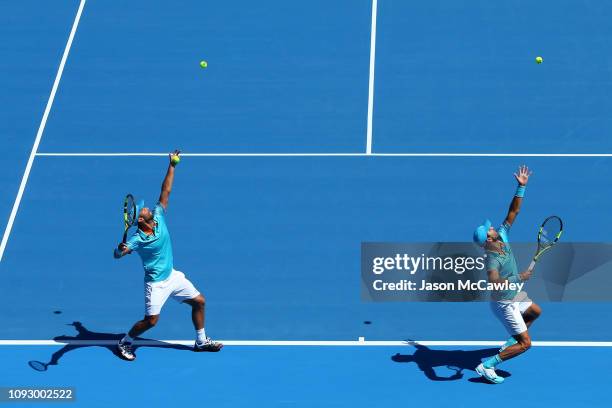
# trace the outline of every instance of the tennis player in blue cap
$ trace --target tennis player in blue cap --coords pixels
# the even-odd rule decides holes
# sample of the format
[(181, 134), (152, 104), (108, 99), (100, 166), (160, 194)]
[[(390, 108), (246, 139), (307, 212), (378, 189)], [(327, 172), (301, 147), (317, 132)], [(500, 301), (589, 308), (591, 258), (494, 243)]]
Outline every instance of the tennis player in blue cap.
[(136, 358), (132, 347), (133, 339), (140, 335), (157, 324), (161, 310), (167, 299), (171, 297), (177, 301), (192, 306), (192, 319), (196, 332), (194, 351), (219, 351), (223, 345), (206, 337), (204, 326), (205, 316), (205, 298), (186, 277), (183, 273), (174, 269), (172, 246), (165, 218), (170, 193), (172, 188), (176, 163), (178, 163), (179, 150), (170, 155), (170, 162), (163, 182), (160, 196), (158, 202), (153, 211), (144, 206), (144, 202), (140, 201), (137, 206), (138, 222), (138, 230), (124, 243), (119, 244), (114, 254), (115, 258), (120, 258), (134, 251), (138, 253), (142, 261), (145, 274), (145, 315), (143, 319), (135, 323), (129, 331), (118, 343), (118, 351), (123, 358), (130, 361)]
[[(541, 315), (541, 308), (527, 297), (527, 293), (509, 289), (493, 292), (490, 304), (493, 313), (501, 322), (509, 333), (510, 337), (495, 356), (489, 358), (476, 367), (476, 372), (490, 382), (497, 384), (502, 383), (505, 379), (496, 374), (495, 367), (501, 362), (515, 357), (527, 351), (531, 346), (531, 340), (527, 329)], [(528, 181), (531, 173), (525, 165), (519, 167), (518, 172), (514, 174), (518, 184), (508, 212), (502, 225), (496, 230), (488, 219), (475, 229), (473, 238), (475, 242), (486, 250), (486, 263), (488, 280), (493, 283), (517, 283), (528, 280), (532, 274), (530, 269), (519, 274), (516, 261), (509, 241), (509, 232), (520, 210)]]

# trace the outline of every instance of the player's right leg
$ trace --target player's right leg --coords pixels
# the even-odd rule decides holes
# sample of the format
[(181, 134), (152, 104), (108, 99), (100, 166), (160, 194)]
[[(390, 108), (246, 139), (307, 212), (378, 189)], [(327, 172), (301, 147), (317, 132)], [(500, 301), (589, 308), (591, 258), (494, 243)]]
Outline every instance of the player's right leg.
[(522, 313), (523, 318), (528, 328), (529, 328), (534, 321), (541, 315), (542, 311), (541, 307), (537, 304), (532, 302), (530, 306), (523, 312)]
[(476, 372), (489, 381), (496, 384), (502, 383), (504, 379), (496, 374), (495, 367), (502, 362), (514, 358), (528, 350), (531, 346), (531, 340), (527, 330), (519, 334), (513, 335), (513, 336), (517, 343), (506, 348), (498, 354), (486, 360), (478, 366), (476, 368)]
[(126, 335), (119, 341), (117, 346), (119, 354), (125, 359), (131, 361), (135, 359), (136, 357), (133, 350), (133, 340), (156, 325), (159, 319), (159, 315), (154, 315), (146, 316), (141, 320), (135, 323)]
[(495, 367), (503, 361), (513, 358), (521, 354), (531, 347), (531, 340), (522, 314), (531, 305), (531, 301), (526, 302), (498, 301), (490, 302), (491, 309), (494, 314), (506, 328), (508, 332), (516, 343), (508, 346), (495, 355), (487, 359), (476, 367), (476, 372), (490, 382), (497, 384), (501, 383), (505, 380), (496, 374)]
[(159, 282), (145, 282), (144, 292), (145, 296), (145, 315), (143, 319), (135, 323), (128, 333), (120, 340), (117, 346), (119, 354), (125, 359), (131, 361), (136, 358), (132, 345), (135, 338), (156, 325), (159, 319), (159, 315), (163, 306), (173, 290), (167, 281), (161, 281)]
[(504, 349), (499, 355), (502, 361), (505, 361), (513, 358), (527, 351), (531, 346), (531, 339), (529, 334), (526, 329), (525, 331), (519, 334), (513, 336), (517, 343)]
[[(534, 323), (537, 318), (541, 315), (542, 311), (541, 307), (537, 304), (531, 301), (527, 302), (520, 302), (518, 305), (521, 315), (526, 326), (528, 329)], [(507, 348), (518, 343), (513, 334), (502, 346), (499, 351), (500, 353)]]

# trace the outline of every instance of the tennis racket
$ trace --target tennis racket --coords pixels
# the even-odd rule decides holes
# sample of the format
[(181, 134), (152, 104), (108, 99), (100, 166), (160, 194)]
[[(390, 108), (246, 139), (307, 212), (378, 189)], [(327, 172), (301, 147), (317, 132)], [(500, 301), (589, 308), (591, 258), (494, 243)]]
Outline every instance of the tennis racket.
[(134, 197), (130, 194), (127, 194), (124, 201), (124, 232), (123, 236), (122, 243), (126, 244), (127, 235), (128, 231), (131, 226), (135, 224), (137, 218), (136, 209), (136, 205), (134, 201)]
[(535, 268), (536, 263), (542, 255), (556, 244), (562, 235), (563, 229), (563, 221), (557, 216), (550, 216), (544, 220), (544, 221), (540, 227), (537, 238), (537, 250), (528, 269), (531, 271)]

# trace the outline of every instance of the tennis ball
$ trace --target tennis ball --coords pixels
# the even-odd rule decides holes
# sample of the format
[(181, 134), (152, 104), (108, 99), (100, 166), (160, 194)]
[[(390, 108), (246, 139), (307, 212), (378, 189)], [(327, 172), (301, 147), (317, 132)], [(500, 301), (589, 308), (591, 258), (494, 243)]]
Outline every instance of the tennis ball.
[(543, 62), (543, 58), (541, 56), (537, 56), (536, 59), (535, 58), (537, 64), (541, 64)]
[(177, 165), (180, 161), (180, 157), (177, 155), (173, 155), (171, 159), (172, 166), (173, 165)]
[(203, 60), (201, 61), (200, 62), (200, 67), (203, 68), (207, 68), (208, 64), (207, 65), (207, 61)]

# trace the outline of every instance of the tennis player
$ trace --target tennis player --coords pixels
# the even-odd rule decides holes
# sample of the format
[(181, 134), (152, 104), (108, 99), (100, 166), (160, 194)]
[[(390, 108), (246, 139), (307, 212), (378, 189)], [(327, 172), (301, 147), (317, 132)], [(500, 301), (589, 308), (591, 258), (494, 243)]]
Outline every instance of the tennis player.
[(223, 345), (206, 337), (204, 326), (205, 316), (205, 298), (185, 276), (182, 272), (175, 270), (173, 266), (173, 255), (171, 241), (165, 219), (169, 196), (172, 188), (175, 170), (175, 164), (171, 157), (180, 155), (178, 150), (170, 155), (170, 163), (163, 181), (159, 200), (153, 211), (146, 207), (142, 201), (137, 205), (138, 223), (138, 229), (124, 244), (120, 243), (114, 253), (114, 257), (118, 259), (134, 251), (138, 253), (142, 261), (145, 274), (144, 283), (145, 305), (145, 315), (143, 319), (135, 323), (129, 331), (118, 343), (118, 351), (123, 358), (131, 361), (136, 358), (132, 348), (132, 343), (135, 338), (156, 325), (162, 308), (167, 299), (171, 297), (177, 301), (190, 305), (192, 309), (192, 319), (196, 332), (196, 340), (194, 346), (194, 351), (219, 351)]
[[(527, 329), (541, 315), (541, 308), (527, 297), (527, 293), (514, 290), (504, 290), (492, 293), (492, 299), (490, 306), (494, 314), (501, 322), (509, 333), (510, 337), (495, 356), (489, 358), (476, 367), (476, 372), (490, 382), (497, 384), (502, 383), (505, 379), (496, 374), (495, 367), (500, 363), (515, 357), (527, 351), (531, 346), (531, 340)], [(529, 279), (533, 271), (527, 270), (519, 274), (516, 261), (509, 242), (509, 232), (521, 207), (527, 183), (531, 173), (527, 167), (522, 165), (514, 175), (518, 183), (517, 189), (513, 198), (507, 215), (501, 227), (497, 230), (491, 226), (491, 222), (487, 220), (475, 230), (473, 240), (486, 250), (486, 261), (488, 280), (493, 283), (518, 283)]]

